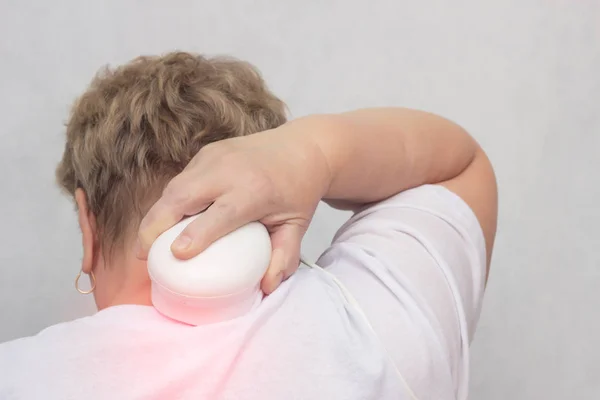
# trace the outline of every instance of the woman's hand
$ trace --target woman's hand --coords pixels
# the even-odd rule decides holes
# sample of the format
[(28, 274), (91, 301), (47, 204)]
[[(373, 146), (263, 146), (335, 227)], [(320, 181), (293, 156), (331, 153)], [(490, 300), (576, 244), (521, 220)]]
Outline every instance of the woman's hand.
[(151, 245), (158, 236), (185, 217), (205, 211), (183, 231), (173, 244), (171, 249), (176, 257), (186, 260), (196, 255), (217, 239), (252, 221), (261, 221), (270, 232), (273, 251), (270, 265), (261, 284), (263, 291), (269, 294), (298, 268), (301, 241), (309, 225), (318, 204), (328, 188), (330, 176), (328, 164), (320, 148), (301, 132), (295, 130), (292, 122), (276, 129), (214, 143), (206, 146), (198, 153), (181, 174), (177, 176), (168, 184), (161, 197), (140, 223), (138, 257), (145, 258)]

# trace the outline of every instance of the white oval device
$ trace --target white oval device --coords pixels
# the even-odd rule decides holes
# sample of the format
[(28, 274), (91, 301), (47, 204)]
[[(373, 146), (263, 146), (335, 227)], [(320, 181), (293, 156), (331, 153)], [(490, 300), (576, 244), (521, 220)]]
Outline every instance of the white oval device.
[(228, 320), (245, 314), (261, 301), (263, 294), (260, 288), (260, 282), (269, 265), (271, 254), (271, 241), (267, 230), (261, 223), (252, 222), (232, 232), (216, 241), (200, 254), (188, 260), (179, 260), (172, 253), (170, 248), (172, 243), (188, 224), (198, 217), (194, 216), (182, 221), (158, 237), (150, 249), (147, 264), (152, 287), (151, 292), (153, 306), (166, 317), (192, 325), (200, 325)]

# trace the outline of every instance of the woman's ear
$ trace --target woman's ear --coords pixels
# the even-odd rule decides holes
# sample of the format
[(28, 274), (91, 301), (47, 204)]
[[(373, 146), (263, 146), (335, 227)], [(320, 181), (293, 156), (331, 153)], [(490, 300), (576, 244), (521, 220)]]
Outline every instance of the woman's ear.
[(94, 266), (94, 255), (97, 250), (96, 248), (97, 244), (96, 219), (93, 213), (89, 209), (86, 195), (83, 189), (77, 188), (75, 192), (75, 199), (78, 209), (78, 219), (82, 235), (83, 256), (82, 263), (82, 271), (87, 274), (90, 274)]

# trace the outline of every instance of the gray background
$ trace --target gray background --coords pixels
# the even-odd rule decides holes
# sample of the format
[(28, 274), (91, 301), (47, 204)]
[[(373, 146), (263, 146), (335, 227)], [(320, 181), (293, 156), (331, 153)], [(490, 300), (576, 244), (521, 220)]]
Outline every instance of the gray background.
[[(499, 233), (485, 306), (472, 354), (472, 399), (600, 399), (600, 291), (600, 194), (598, 153), (600, 149), (600, 2), (594, 1), (339, 1), (169, 1), (99, 1), (32, 1), (1, 1), (0, 20), (0, 143), (2, 224), (0, 230), (0, 341), (34, 333), (47, 325), (92, 313), (92, 298), (78, 295), (72, 286), (81, 255), (78, 231), (72, 205), (54, 188), (53, 171), (63, 146), (63, 125), (70, 105), (101, 65), (122, 63), (135, 56), (179, 49), (213, 54), (228, 53), (250, 61), (261, 69), (273, 90), (287, 102), (294, 116), (380, 105), (410, 106), (440, 113), (461, 123), (484, 145), (496, 167), (501, 193)], [(305, 241), (305, 252), (315, 258), (347, 215), (322, 206)]]

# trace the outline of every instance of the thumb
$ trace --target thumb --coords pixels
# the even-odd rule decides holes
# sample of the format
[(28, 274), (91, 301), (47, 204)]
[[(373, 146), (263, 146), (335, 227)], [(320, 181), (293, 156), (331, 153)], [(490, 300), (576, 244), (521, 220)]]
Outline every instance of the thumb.
[(306, 230), (303, 226), (296, 224), (288, 223), (278, 227), (271, 231), (272, 255), (270, 264), (261, 282), (261, 288), (265, 294), (270, 294), (279, 286), (282, 281), (286, 279), (296, 271), (299, 265), (300, 251), (302, 238)]

